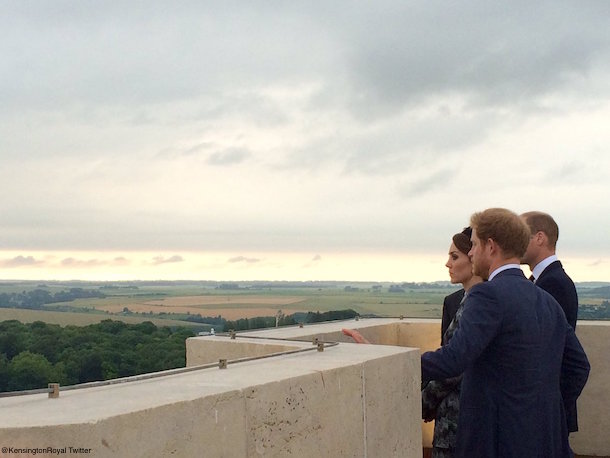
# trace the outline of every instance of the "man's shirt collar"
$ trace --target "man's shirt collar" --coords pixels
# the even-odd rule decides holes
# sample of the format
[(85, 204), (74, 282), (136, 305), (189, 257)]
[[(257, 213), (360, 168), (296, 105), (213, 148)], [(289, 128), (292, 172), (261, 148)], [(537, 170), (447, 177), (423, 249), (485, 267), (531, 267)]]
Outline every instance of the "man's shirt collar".
[(545, 269), (552, 263), (558, 260), (557, 256), (554, 254), (539, 262), (532, 270), (532, 274), (534, 277), (534, 281), (536, 281)]
[(488, 281), (491, 281), (495, 276), (501, 272), (506, 270), (515, 268), (521, 270), (519, 265), (517, 264), (506, 264), (499, 267), (492, 272), (489, 276)]

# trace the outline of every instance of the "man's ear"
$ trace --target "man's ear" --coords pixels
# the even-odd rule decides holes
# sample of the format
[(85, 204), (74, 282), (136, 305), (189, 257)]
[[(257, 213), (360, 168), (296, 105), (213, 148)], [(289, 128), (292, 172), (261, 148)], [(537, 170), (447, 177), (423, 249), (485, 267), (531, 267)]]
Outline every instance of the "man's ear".
[(488, 238), (485, 249), (488, 250), (489, 255), (493, 255), (497, 254), (499, 247), (493, 239), (489, 238)]
[(542, 231), (538, 231), (535, 235), (535, 239), (538, 246), (544, 246), (548, 245), (548, 238), (547, 234)]

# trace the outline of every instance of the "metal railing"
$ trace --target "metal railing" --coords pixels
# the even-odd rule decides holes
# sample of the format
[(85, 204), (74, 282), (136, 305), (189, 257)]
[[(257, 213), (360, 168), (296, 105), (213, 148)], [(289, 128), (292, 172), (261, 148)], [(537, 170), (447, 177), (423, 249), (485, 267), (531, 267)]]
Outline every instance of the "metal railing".
[[(214, 368), (225, 369), (230, 365), (287, 355), (308, 352), (316, 350), (321, 352), (328, 348), (339, 345), (339, 342), (324, 342), (316, 336), (311, 341), (313, 347), (309, 348), (301, 348), (293, 350), (286, 350), (263, 355), (249, 357), (237, 358), (232, 360), (226, 359), (219, 359), (218, 363), (209, 363), (201, 365), (177, 368), (156, 372), (100, 381), (88, 382), (79, 384), (62, 386), (57, 383), (49, 383), (47, 388), (7, 392), (0, 392), (0, 398), (30, 395), (48, 393), (49, 398), (58, 398), (61, 391), (66, 391), (114, 385), (158, 378), (187, 373), (201, 370)], [(219, 333), (215, 336), (224, 337), (229, 337), (232, 341), (238, 337), (247, 339), (274, 340), (288, 342), (306, 343), (306, 340), (279, 338), (256, 336), (239, 336), (235, 331), (231, 330), (227, 333)]]

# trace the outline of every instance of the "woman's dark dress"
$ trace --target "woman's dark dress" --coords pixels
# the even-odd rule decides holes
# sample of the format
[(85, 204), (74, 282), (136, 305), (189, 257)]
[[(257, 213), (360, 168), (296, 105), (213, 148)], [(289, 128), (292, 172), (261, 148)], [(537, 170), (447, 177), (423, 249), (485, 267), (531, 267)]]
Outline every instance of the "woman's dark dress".
[[(453, 451), (456, 444), (456, 436), (459, 411), (459, 403), (461, 376), (440, 381), (430, 381), (422, 391), (422, 416), (424, 420), (435, 420), (432, 458), (449, 458), (453, 456)], [(442, 346), (448, 343), (459, 324), (459, 319), (463, 311), (463, 305), (465, 297), (463, 289), (447, 297), (444, 303), (443, 324), (449, 322), (442, 335)], [(450, 314), (455, 309), (456, 301), (458, 306), (450, 322), (444, 309), (448, 309)]]

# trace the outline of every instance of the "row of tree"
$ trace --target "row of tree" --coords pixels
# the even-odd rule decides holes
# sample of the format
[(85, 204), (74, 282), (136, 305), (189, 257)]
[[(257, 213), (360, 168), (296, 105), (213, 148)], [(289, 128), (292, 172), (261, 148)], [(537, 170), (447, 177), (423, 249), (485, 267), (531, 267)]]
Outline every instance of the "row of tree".
[(599, 305), (593, 304), (579, 304), (578, 313), (578, 320), (610, 320), (610, 301), (604, 299)]
[(63, 327), (38, 321), (26, 325), (14, 320), (0, 322), (0, 391), (12, 391), (43, 388), (52, 382), (68, 385), (153, 372), (185, 366), (185, 339), (194, 335), (192, 330), (185, 328), (171, 329), (167, 327), (159, 328), (149, 321), (133, 325), (119, 321), (107, 320), (88, 326), (69, 326)]
[(270, 327), (279, 326), (295, 325), (301, 323), (313, 323), (337, 320), (351, 319), (360, 314), (352, 309), (324, 312), (306, 312), (308, 313), (299, 312), (289, 315), (285, 315), (280, 312), (277, 316), (256, 317), (248, 319), (247, 318), (235, 320), (227, 320), (223, 329), (228, 330), (232, 329), (236, 331), (266, 328)]
[[(121, 321), (105, 320), (97, 324), (85, 326), (61, 326), (38, 321), (28, 324), (13, 320), (0, 322), (0, 391), (14, 391), (43, 388), (52, 382), (69, 385), (160, 371), (185, 366), (185, 339), (194, 335), (193, 329), (181, 328), (158, 327), (148, 321), (137, 324), (128, 324)], [(218, 325), (223, 325), (224, 329), (245, 330), (352, 318), (358, 315), (353, 309), (339, 311), (298, 313), (287, 316), (280, 313), (275, 316), (226, 321), (220, 317), (215, 317)]]
[(40, 309), (43, 305), (48, 304), (62, 302), (68, 302), (84, 298), (103, 298), (107, 296), (98, 290), (89, 290), (81, 288), (71, 288), (67, 290), (52, 293), (44, 289), (37, 289), (15, 293), (0, 293), (0, 308), (13, 308)]
[[(280, 311), (274, 316), (263, 316), (233, 320), (227, 320), (220, 315), (214, 317), (206, 316), (199, 314), (181, 314), (164, 312), (154, 315), (158, 318), (174, 319), (210, 325), (217, 332), (227, 331), (232, 329), (237, 331), (259, 329), (280, 326), (296, 325), (300, 323), (310, 323), (336, 320), (351, 319), (359, 314), (355, 310), (348, 309), (344, 310), (325, 312), (299, 312), (289, 315), (285, 315)], [(152, 312), (132, 312), (126, 306), (123, 310), (123, 314), (130, 315), (148, 315), (152, 316)]]

